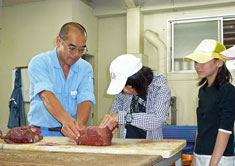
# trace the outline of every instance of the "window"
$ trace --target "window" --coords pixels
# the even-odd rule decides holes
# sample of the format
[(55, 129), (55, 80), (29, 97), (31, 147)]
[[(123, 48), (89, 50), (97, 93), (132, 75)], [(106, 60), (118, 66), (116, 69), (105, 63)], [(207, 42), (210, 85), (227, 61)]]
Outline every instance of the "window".
[[(170, 35), (168, 55), (168, 72), (183, 72), (194, 71), (194, 62), (183, 62), (183, 58), (194, 51), (200, 42), (204, 39), (214, 39), (221, 42), (226, 44), (224, 45), (228, 48), (235, 44), (235, 29), (235, 20), (231, 21), (230, 19), (225, 21), (223, 17), (214, 17), (212, 18), (199, 18), (195, 19), (173, 20), (169, 20), (169, 31)], [(235, 68), (234, 61), (228, 61), (227, 64), (228, 68), (231, 69)]]

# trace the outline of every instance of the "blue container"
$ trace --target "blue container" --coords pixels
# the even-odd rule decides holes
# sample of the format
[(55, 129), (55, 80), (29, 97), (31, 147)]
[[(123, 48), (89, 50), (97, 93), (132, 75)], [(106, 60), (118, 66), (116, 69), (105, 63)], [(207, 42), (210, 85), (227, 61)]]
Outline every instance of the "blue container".
[(181, 139), (186, 140), (187, 144), (186, 147), (184, 147), (182, 151), (184, 155), (185, 154), (193, 154), (194, 144), (195, 144), (196, 132), (197, 126), (182, 126), (170, 125), (166, 125), (162, 127), (163, 131), (163, 139)]

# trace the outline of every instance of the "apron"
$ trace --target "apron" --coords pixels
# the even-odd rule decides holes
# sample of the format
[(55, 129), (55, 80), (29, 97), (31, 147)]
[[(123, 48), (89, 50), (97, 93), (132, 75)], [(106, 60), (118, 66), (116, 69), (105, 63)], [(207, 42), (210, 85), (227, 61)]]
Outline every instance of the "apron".
[[(197, 166), (209, 166), (210, 161), (211, 157), (211, 155), (199, 155), (195, 153), (194, 154), (196, 165)], [(222, 156), (218, 164), (218, 166), (235, 166), (235, 156)]]

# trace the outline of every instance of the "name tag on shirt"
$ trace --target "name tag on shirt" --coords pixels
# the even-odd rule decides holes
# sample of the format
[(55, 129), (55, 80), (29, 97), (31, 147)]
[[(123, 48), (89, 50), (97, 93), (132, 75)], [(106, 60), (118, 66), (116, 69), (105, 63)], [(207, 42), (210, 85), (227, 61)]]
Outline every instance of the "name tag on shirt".
[(76, 96), (77, 94), (77, 90), (73, 90), (75, 91), (71, 91), (71, 96)]
[(94, 78), (91, 76), (89, 76), (89, 80), (90, 82), (93, 81)]

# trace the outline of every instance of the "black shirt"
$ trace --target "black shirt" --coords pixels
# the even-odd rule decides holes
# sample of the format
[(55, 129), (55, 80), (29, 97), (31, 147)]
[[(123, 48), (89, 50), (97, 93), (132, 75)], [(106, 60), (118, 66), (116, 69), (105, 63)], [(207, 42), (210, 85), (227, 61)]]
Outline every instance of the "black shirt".
[(235, 114), (235, 87), (229, 83), (225, 83), (218, 90), (214, 87), (208, 87), (204, 89), (199, 89), (199, 104), (197, 110), (197, 116), (198, 134), (196, 142), (195, 153), (203, 155), (212, 155), (216, 141), (217, 135), (219, 131), (217, 130), (221, 129), (232, 132), (229, 139), (228, 143), (223, 156), (234, 156), (233, 141), (234, 143), (234, 135), (233, 131), (234, 123), (233, 115)]

